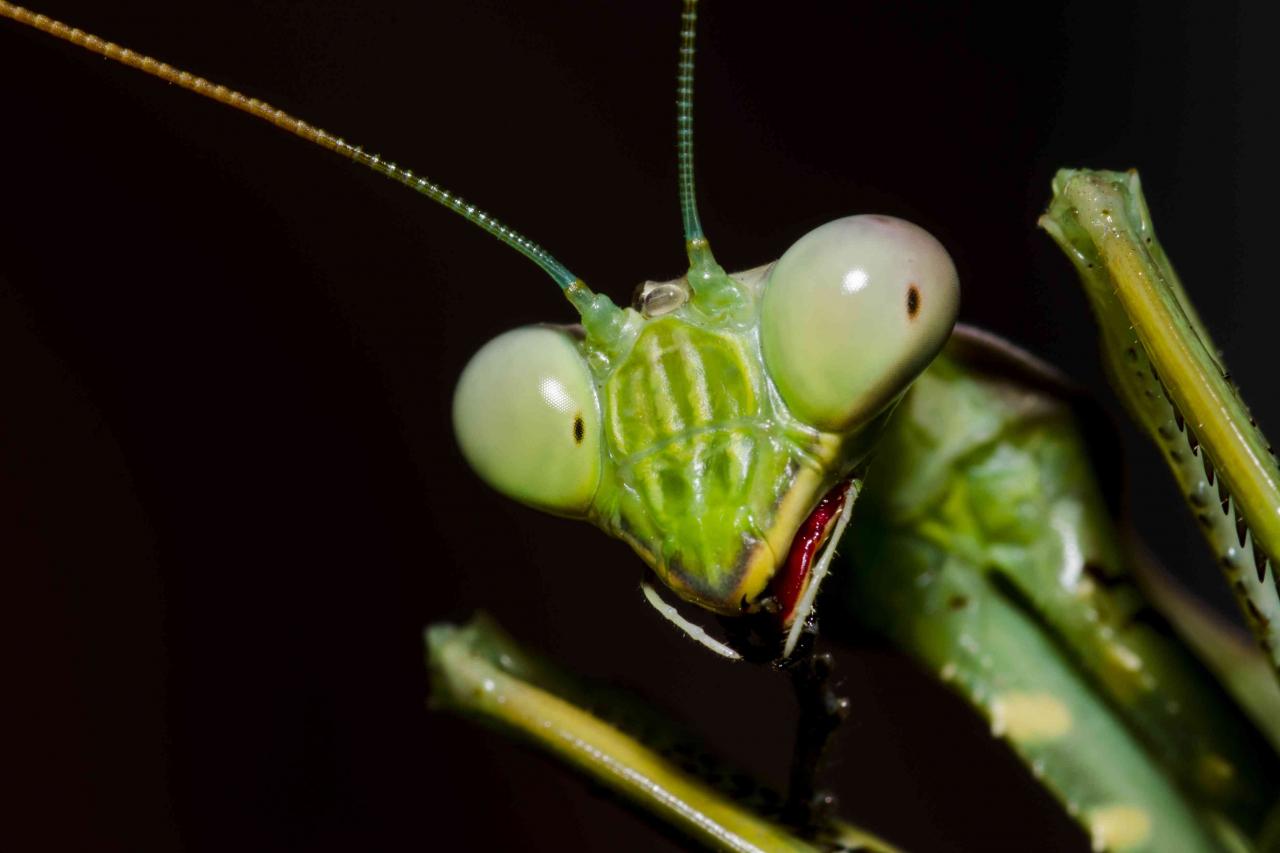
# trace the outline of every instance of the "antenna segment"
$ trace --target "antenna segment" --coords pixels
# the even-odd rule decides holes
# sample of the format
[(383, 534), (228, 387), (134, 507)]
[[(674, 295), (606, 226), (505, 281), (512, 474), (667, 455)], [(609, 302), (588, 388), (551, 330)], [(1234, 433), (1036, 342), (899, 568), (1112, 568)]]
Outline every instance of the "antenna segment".
[(205, 97), (242, 111), (382, 174), (424, 195), (456, 213), (530, 259), (551, 276), (579, 310), (585, 313), (593, 309), (607, 315), (607, 306), (598, 304), (608, 298), (594, 296), (584, 283), (543, 248), (468, 202), (428, 179), (368, 152), (264, 102), (169, 65), (48, 17), (0, 0), (0, 15)]
[(677, 82), (677, 141), (679, 196), (687, 249), (692, 271), (702, 275), (719, 269), (713, 258), (698, 215), (693, 168), (693, 113), (697, 0), (684, 0), (681, 24)]

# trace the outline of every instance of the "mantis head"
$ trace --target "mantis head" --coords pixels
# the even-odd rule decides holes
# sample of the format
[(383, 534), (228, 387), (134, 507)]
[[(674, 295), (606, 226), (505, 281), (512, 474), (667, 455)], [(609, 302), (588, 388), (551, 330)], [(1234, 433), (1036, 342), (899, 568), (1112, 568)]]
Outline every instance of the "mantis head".
[[(696, 0), (684, 0), (678, 81), (679, 188), (690, 267), (681, 280), (641, 286), (634, 306), (620, 310), (608, 297), (596, 294), (541, 247), (429, 179), (263, 102), (16, 6), (0, 2), (0, 14), (237, 109), (389, 177), (451, 210), (535, 262), (557, 282), (582, 319), (579, 327), (532, 326), (504, 334), (484, 347), (465, 368), (454, 398), (454, 425), (463, 453), (484, 480), (516, 500), (549, 512), (587, 519), (632, 545), (666, 586), (685, 599), (721, 615), (765, 613), (789, 633), (784, 656), (790, 654), (833, 550), (822, 544), (838, 540), (880, 428), (907, 387), (944, 344), (955, 319), (959, 295), (955, 268), (943, 247), (923, 229), (889, 216), (855, 216), (831, 222), (802, 237), (773, 264), (729, 276), (714, 260), (696, 210), (692, 165), (692, 94)], [(675, 612), (654, 594), (649, 599), (671, 618)], [(693, 635), (699, 630), (673, 617)]]
[[(724, 616), (768, 614), (770, 624), (787, 633), (783, 657), (791, 655), (857, 494), (863, 468), (896, 401), (942, 347), (955, 321), (959, 294), (956, 271), (945, 249), (922, 228), (888, 216), (854, 216), (828, 223), (803, 236), (773, 264), (729, 276), (715, 261), (698, 217), (693, 180), (692, 94), (696, 0), (685, 0), (678, 67), (677, 140), (681, 207), (690, 267), (681, 280), (641, 285), (632, 308), (620, 309), (522, 237), (510, 243), (549, 272), (581, 315), (581, 327), (532, 326), (506, 333), (479, 350), (465, 369), (455, 392), (453, 420), (460, 447), (473, 468), (494, 488), (535, 508), (588, 520), (631, 545), (666, 586), (685, 600)], [(727, 656), (739, 656), (682, 617), (646, 583), (644, 591), (656, 608), (697, 640)]]
[(853, 498), (848, 483), (861, 475), (879, 431), (898, 399), (944, 344), (955, 321), (959, 295), (956, 270), (946, 250), (926, 231), (900, 219), (866, 214), (835, 220), (804, 235), (773, 264), (728, 276), (695, 246), (690, 274), (676, 281), (641, 285), (633, 307), (600, 309), (599, 297), (584, 298), (583, 327), (530, 326), (500, 335), (477, 353), (461, 375), (454, 401), (454, 427), (466, 459), (490, 485), (522, 503), (557, 514), (586, 519), (631, 544), (667, 587), (686, 600), (724, 616), (771, 612), (785, 629), (805, 614), (813, 560)]

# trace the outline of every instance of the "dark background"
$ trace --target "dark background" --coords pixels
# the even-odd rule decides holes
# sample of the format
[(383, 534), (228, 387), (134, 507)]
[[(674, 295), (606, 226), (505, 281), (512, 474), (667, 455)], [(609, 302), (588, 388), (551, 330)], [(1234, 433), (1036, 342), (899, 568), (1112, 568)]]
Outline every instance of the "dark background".
[[(470, 353), (493, 334), (522, 323), (572, 319), (550, 281), (523, 259), (429, 202), (252, 120), (5, 22), (0, 38), (0, 530), (3, 576), (5, 771), (21, 787), (6, 826), (50, 849), (653, 849), (672, 843), (540, 757), (454, 718), (427, 712), (419, 632), (424, 624), (486, 608), (523, 641), (582, 671), (640, 688), (754, 772), (780, 783), (793, 718), (785, 683), (769, 673), (720, 663), (677, 636), (641, 602), (636, 557), (585, 526), (528, 512), (488, 492), (463, 466), (448, 427), (451, 386)], [(1275, 316), (1274, 3), (1039, 4), (1014, 12), (990, 5), (707, 3), (700, 40), (696, 146), (703, 220), (721, 262), (739, 270), (774, 258), (807, 229), (842, 214), (880, 210), (928, 226), (952, 251), (963, 278), (963, 319), (989, 327), (1055, 362), (1106, 399), (1087, 307), (1069, 266), (1034, 225), (1056, 166), (1139, 167), (1162, 238), (1264, 426), (1280, 424), (1272, 371)], [(595, 287), (625, 301), (636, 283), (682, 273), (672, 128), (677, 4), (94, 2), (46, 1), (40, 10), (266, 99), (434, 177), (540, 241)], [(1085, 842), (961, 706), (883, 650), (842, 655), (855, 708), (832, 776), (848, 814), (913, 850), (1085, 849)], [(1217, 595), (1216, 574), (1154, 451), (1127, 433), (1137, 522), (1166, 560)]]

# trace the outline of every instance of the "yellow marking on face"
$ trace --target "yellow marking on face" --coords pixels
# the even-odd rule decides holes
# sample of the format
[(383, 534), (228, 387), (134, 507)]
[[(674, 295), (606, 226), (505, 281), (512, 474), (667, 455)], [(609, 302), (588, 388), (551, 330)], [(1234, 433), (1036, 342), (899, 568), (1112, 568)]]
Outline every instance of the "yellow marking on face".
[[(813, 507), (813, 502), (822, 496), (822, 473), (808, 466), (801, 468), (776, 509), (773, 522), (764, 533), (763, 547), (756, 548), (749, 560), (739, 586), (721, 607), (710, 606), (713, 610), (731, 615), (738, 614), (738, 602), (745, 598), (749, 603), (757, 599), (789, 554), (792, 541)], [(829, 434), (824, 434), (815, 444), (815, 457), (825, 468), (836, 456), (839, 446)]]
[(1133, 848), (1144, 843), (1149, 837), (1152, 826), (1150, 816), (1145, 810), (1135, 806), (1123, 805), (1115, 805), (1093, 810), (1089, 813), (1088, 822), (1090, 829), (1092, 849), (1096, 851), (1122, 851)]
[(1010, 692), (995, 697), (992, 703), (992, 731), (998, 736), (1006, 736), (1015, 741), (1022, 743), (1056, 739), (1066, 735), (1072, 728), (1072, 716), (1066, 705), (1051, 694), (1041, 693)]

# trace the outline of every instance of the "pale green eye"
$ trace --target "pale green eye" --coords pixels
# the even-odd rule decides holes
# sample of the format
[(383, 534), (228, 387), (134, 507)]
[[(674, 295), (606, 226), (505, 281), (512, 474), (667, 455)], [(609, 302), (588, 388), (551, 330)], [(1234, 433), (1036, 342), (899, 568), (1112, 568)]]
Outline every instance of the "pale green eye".
[(601, 426), (595, 392), (587, 365), (568, 331), (535, 325), (507, 332), (490, 341), (467, 363), (454, 394), (453, 419), (455, 433), (466, 460), (489, 485), (508, 496), (537, 508), (565, 515), (585, 515), (601, 478)]
[(762, 350), (768, 370), (789, 408), (803, 421), (828, 431), (845, 431), (871, 418), (906, 388), (946, 342), (955, 321), (959, 298), (958, 274), (947, 252), (931, 234), (915, 225), (891, 216), (866, 215), (843, 218), (819, 227), (795, 242), (771, 269), (764, 291), (761, 321)]

